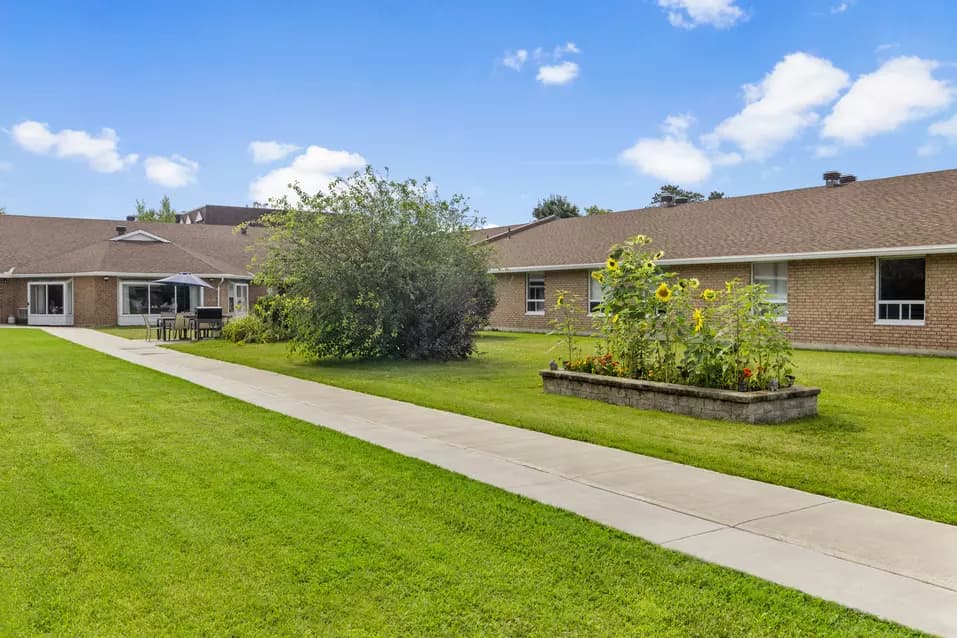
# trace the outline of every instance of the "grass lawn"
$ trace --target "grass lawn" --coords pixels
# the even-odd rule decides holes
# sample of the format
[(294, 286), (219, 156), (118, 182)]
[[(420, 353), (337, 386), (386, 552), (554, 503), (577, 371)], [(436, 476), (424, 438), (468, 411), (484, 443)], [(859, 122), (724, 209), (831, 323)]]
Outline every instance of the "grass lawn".
[(98, 331), (128, 339), (145, 339), (146, 329), (142, 324), (138, 326), (118, 326), (99, 328), (97, 329)]
[(582, 519), (327, 430), (288, 418), (59, 340), (40, 331), (0, 330), (0, 350), (9, 371), (0, 402), (0, 635), (613, 635), (699, 636), (784, 635), (912, 635), (907, 630), (809, 596), (671, 552)]
[(941, 521), (957, 525), (957, 359), (807, 351), (796, 352), (798, 383), (822, 387), (819, 417), (785, 425), (763, 426), (700, 420), (689, 417), (620, 407), (594, 401), (543, 394), (537, 371), (553, 358), (561, 358), (556, 336), (513, 333), (485, 333), (478, 342), (482, 354), (468, 361), (444, 363), (402, 362), (314, 362), (289, 357), (285, 344), (238, 345), (220, 340), (174, 346), (180, 350), (509, 424), (641, 453)]

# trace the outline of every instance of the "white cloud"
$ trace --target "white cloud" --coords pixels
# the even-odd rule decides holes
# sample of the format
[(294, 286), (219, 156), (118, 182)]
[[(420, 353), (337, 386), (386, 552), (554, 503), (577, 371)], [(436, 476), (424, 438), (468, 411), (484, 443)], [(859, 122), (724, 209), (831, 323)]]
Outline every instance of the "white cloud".
[(196, 177), (199, 170), (199, 164), (180, 155), (173, 154), (169, 157), (153, 156), (147, 158), (144, 163), (146, 176), (148, 180), (160, 185), (172, 188), (179, 188), (196, 182)]
[(619, 157), (620, 161), (631, 166), (640, 172), (665, 181), (684, 183), (698, 183), (709, 177), (711, 173), (711, 162), (703, 151), (687, 140), (666, 137), (657, 139), (647, 138), (640, 139), (636, 144), (622, 152)]
[(80, 157), (86, 159), (90, 168), (98, 172), (111, 173), (120, 171), (134, 164), (138, 158), (137, 154), (119, 155), (117, 148), (119, 139), (113, 129), (103, 128), (97, 136), (78, 130), (64, 129), (58, 132), (51, 131), (48, 124), (35, 121), (24, 121), (13, 126), (10, 132), (14, 142), (29, 152), (37, 154), (51, 154), (61, 158)]
[(564, 85), (574, 80), (579, 74), (579, 65), (573, 62), (565, 61), (554, 65), (545, 65), (540, 67), (536, 78), (539, 82), (545, 85)]
[(817, 122), (820, 116), (814, 110), (833, 101), (848, 83), (848, 75), (827, 60), (801, 52), (786, 55), (758, 84), (751, 84), (743, 86), (746, 104), (742, 111), (720, 123), (711, 134), (704, 136), (705, 143), (714, 147), (726, 140), (735, 144), (748, 156), (761, 159), (768, 156), (807, 127)]
[(709, 25), (719, 29), (729, 28), (745, 17), (744, 11), (736, 5), (735, 0), (658, 0), (659, 7), (668, 10), (668, 19), (673, 26), (686, 29), (692, 29), (701, 25)]
[(936, 122), (930, 125), (928, 132), (932, 135), (946, 137), (949, 141), (957, 143), (957, 113), (949, 119)]
[(833, 15), (841, 14), (845, 12), (850, 8), (850, 4), (847, 2), (840, 2), (839, 4), (835, 5), (830, 8), (830, 13)]
[(249, 150), (253, 157), (253, 161), (257, 163), (266, 163), (279, 160), (296, 151), (302, 148), (297, 145), (272, 141), (254, 141), (249, 144)]
[(528, 51), (525, 49), (519, 49), (514, 52), (506, 51), (506, 52), (502, 61), (503, 65), (516, 71), (520, 71), (523, 66), (528, 59), (529, 55)]
[(288, 184), (298, 182), (305, 192), (314, 193), (324, 189), (332, 179), (346, 172), (361, 168), (367, 164), (365, 158), (356, 153), (338, 150), (332, 150), (318, 146), (311, 145), (288, 166), (276, 169), (257, 179), (250, 186), (250, 198), (257, 202), (266, 202), (271, 198), (278, 198), (290, 194)]
[(939, 66), (939, 62), (913, 57), (899, 57), (888, 61), (874, 72), (860, 76), (845, 95), (839, 100), (824, 122), (822, 136), (848, 144), (855, 144), (877, 134), (893, 131), (906, 122), (926, 117), (950, 104), (953, 97), (951, 87), (944, 81), (934, 79), (932, 72)]
[(931, 157), (941, 152), (942, 148), (940, 144), (935, 141), (930, 141), (917, 148), (917, 155), (921, 157)]
[(560, 58), (566, 54), (577, 54), (581, 53), (581, 51), (574, 42), (569, 41), (562, 45), (556, 47), (553, 54), (556, 59)]
[(695, 121), (695, 118), (689, 114), (682, 114), (680, 115), (668, 115), (662, 124), (662, 128), (667, 135), (675, 137), (685, 137), (688, 130)]

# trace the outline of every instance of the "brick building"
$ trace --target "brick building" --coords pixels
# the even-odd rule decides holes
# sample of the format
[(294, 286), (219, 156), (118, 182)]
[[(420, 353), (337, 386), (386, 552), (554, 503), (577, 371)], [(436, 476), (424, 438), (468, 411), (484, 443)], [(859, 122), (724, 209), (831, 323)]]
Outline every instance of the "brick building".
[[(153, 319), (161, 314), (190, 311), (199, 306), (218, 306), (231, 316), (244, 314), (264, 291), (251, 284), (251, 248), (263, 228), (250, 228), (243, 234), (226, 225), (194, 225), (4, 215), (0, 217), (0, 321), (6, 323), (11, 319), (32, 325), (69, 325), (82, 326), (143, 325), (143, 315)], [(180, 272), (192, 272), (213, 286), (212, 290), (181, 286), (159, 285), (150, 282)]]
[(640, 233), (655, 239), (653, 246), (666, 252), (660, 264), (687, 277), (698, 277), (705, 287), (719, 288), (730, 278), (766, 284), (796, 344), (814, 347), (957, 353), (957, 169), (863, 181), (833, 173), (826, 174), (824, 186), (693, 203), (667, 202), (662, 206), (581, 218), (555, 219), (519, 226), (475, 231), (475, 240), (493, 247), (498, 304), (490, 320), (492, 328), (547, 331), (555, 290), (572, 290), (590, 309), (600, 300), (601, 290), (589, 274), (603, 265), (610, 247)]

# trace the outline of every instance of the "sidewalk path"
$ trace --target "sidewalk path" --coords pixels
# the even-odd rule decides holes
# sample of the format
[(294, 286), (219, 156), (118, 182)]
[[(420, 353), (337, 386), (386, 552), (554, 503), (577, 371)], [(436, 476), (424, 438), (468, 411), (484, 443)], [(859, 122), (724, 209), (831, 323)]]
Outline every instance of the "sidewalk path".
[(182, 378), (228, 396), (346, 434), (582, 516), (667, 547), (933, 634), (957, 637), (957, 527), (649, 457), (346, 390), (244, 366), (199, 357), (90, 330), (75, 328), (48, 328), (48, 333), (139, 365)]

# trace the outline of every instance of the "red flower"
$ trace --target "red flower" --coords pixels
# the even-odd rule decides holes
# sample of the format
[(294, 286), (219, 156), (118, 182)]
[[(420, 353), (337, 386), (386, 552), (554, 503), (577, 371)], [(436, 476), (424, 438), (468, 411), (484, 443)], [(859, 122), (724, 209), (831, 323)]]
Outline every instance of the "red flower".
[(749, 378), (753, 375), (751, 369), (747, 367), (743, 369), (744, 378)]

